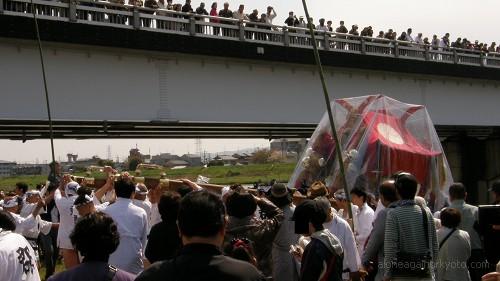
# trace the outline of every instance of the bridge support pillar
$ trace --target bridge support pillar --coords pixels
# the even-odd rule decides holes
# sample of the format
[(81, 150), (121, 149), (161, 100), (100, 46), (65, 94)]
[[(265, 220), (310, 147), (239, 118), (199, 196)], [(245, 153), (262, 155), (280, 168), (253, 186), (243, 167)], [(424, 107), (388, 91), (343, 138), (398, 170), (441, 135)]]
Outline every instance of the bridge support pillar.
[(284, 46), (288, 47), (290, 44), (290, 38), (288, 29), (284, 28), (283, 30)]
[(399, 46), (397, 42), (396, 42), (394, 46), (394, 55), (397, 59), (399, 56)]
[(459, 61), (456, 49), (453, 49), (453, 59), (455, 64), (458, 64)]
[(77, 2), (73, 0), (72, 0), (70, 1), (69, 2), (69, 21), (72, 22), (77, 22), (77, 11), (76, 6)]
[(189, 20), (189, 32), (191, 36), (195, 36), (196, 34), (196, 21), (194, 17), (190, 17)]
[(139, 30), (141, 29), (141, 24), (140, 17), (138, 9), (134, 7), (133, 14), (133, 25), (134, 29)]
[(328, 34), (325, 31), (324, 33), (324, 50), (327, 50), (327, 52), (330, 48), (330, 43), (329, 38), (330, 38)]
[(239, 37), (240, 41), (245, 41), (245, 32), (243, 24), (244, 23), (240, 21), (239, 24)]

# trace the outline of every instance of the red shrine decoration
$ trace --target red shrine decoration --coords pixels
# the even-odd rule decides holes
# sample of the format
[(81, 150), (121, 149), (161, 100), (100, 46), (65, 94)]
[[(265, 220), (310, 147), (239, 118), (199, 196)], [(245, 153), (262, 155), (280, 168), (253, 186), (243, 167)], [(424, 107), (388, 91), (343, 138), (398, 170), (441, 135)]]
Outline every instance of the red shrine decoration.
[[(405, 171), (414, 174), (420, 183), (419, 195), (427, 197), (436, 208), (443, 205), (447, 196), (447, 188), (453, 181), (449, 167), (440, 142), (428, 113), (424, 106), (403, 103), (382, 95), (359, 97), (335, 100), (332, 104), (334, 119), (341, 145), (348, 188), (351, 189), (355, 186), (364, 188), (373, 193), (377, 193), (377, 187), (382, 181), (398, 171)], [(339, 166), (336, 158), (335, 145), (327, 115), (325, 114), (312, 136), (289, 182), (290, 187), (305, 188), (314, 181), (321, 180), (333, 191), (343, 188), (339, 173)]]

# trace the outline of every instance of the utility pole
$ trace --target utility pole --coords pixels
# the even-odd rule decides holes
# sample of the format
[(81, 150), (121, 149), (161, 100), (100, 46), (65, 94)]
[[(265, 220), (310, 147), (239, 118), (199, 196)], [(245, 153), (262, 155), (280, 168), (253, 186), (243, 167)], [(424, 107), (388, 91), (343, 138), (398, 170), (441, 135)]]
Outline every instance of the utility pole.
[(111, 145), (108, 145), (107, 148), (107, 158), (108, 160), (112, 160)]

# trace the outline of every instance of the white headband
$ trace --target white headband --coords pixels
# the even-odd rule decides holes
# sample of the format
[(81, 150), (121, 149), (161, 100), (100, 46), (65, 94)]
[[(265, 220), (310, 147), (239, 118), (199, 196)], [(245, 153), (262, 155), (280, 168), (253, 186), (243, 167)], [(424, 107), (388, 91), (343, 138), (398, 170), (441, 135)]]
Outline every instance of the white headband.
[(14, 197), (9, 200), (4, 200), (2, 204), (2, 207), (5, 208), (10, 208), (15, 207), (19, 205), (18, 199), (17, 199), (18, 197), (16, 196)]

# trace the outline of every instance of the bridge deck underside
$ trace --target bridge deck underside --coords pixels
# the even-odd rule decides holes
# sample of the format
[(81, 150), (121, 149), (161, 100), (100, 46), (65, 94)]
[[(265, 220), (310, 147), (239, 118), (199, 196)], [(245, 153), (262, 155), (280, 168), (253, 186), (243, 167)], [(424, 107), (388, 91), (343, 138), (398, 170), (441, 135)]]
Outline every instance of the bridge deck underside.
[[(116, 138), (128, 139), (139, 138), (156, 138), (160, 139), (173, 138), (177, 139), (184, 138), (252, 138), (270, 139), (285, 138), (309, 138), (316, 127), (316, 124), (308, 123), (228, 123), (214, 122), (150, 121), (82, 121), (54, 120), (53, 125), (53, 137), (59, 139), (83, 139)], [(48, 122), (44, 120), (0, 120), (0, 139), (22, 140), (45, 139), (50, 137)], [(469, 136), (481, 139), (500, 137), (500, 127), (462, 126), (453, 126), (437, 125), (436, 127), (439, 137), (443, 138)]]

